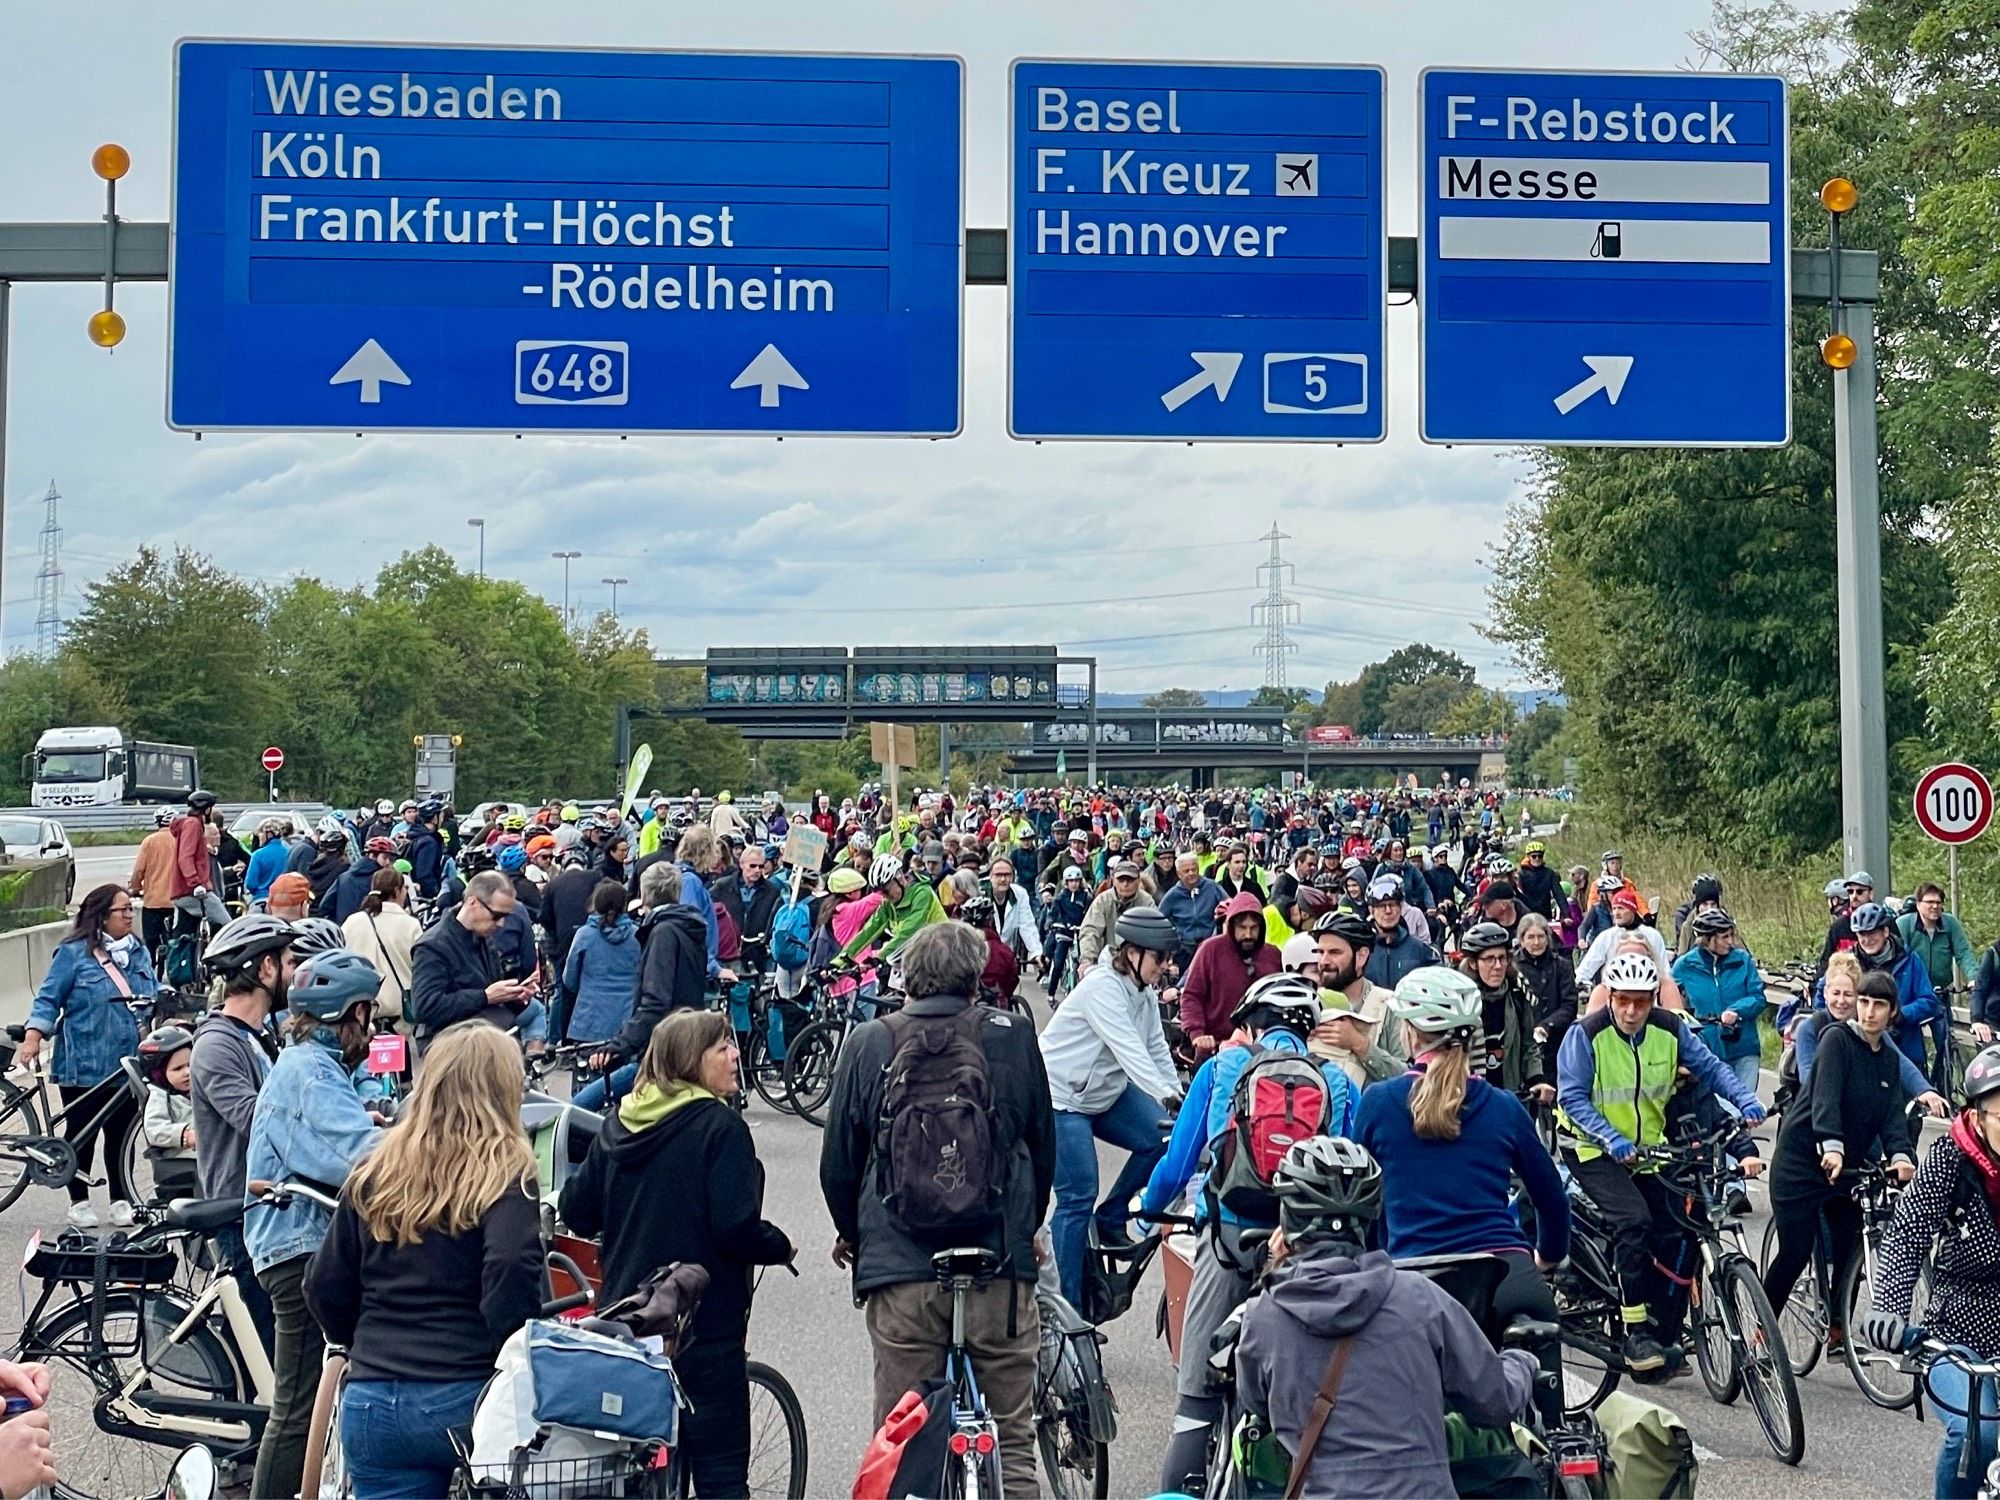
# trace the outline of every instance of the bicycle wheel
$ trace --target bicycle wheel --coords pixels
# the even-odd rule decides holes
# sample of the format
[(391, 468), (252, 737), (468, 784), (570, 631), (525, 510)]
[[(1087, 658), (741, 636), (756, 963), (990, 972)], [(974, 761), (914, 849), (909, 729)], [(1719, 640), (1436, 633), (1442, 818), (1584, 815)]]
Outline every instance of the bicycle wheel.
[(1871, 1403), (1888, 1410), (1902, 1410), (1915, 1402), (1920, 1381), (1916, 1372), (1903, 1369), (1899, 1356), (1875, 1349), (1857, 1334), (1859, 1318), (1873, 1306), (1875, 1289), (1871, 1275), (1871, 1256), (1865, 1247), (1859, 1248), (1841, 1277), (1833, 1305), (1841, 1311), (1848, 1332), (1845, 1361), (1858, 1387)]
[[(119, 1139), (106, 1139), (104, 1143), (109, 1190), (114, 1201), (120, 1199), (135, 1206), (152, 1204), (177, 1195), (170, 1189), (162, 1189), (157, 1169), (163, 1164), (149, 1154), (138, 1110), (133, 1110), (129, 1122)], [(184, 1186), (180, 1196), (193, 1196), (193, 1190)]]
[(808, 1463), (808, 1434), (802, 1406), (786, 1379), (773, 1368), (756, 1360), (748, 1362), (751, 1443), (748, 1473), (748, 1495), (755, 1500), (802, 1500), (807, 1491)]
[(1798, 1465), (1805, 1448), (1804, 1420), (1796, 1385), (1775, 1314), (1750, 1261), (1734, 1255), (1724, 1262), (1716, 1278), (1722, 1287), (1726, 1317), (1733, 1321), (1743, 1386), (1774, 1454), (1785, 1464)]
[[(89, 1300), (79, 1299), (57, 1309), (24, 1334), (12, 1357), (44, 1362), (51, 1377), (47, 1408), (61, 1444), (61, 1474), (55, 1493), (84, 1500), (113, 1500), (160, 1494), (174, 1459), (189, 1440), (185, 1433), (125, 1427), (99, 1404), (143, 1373), (132, 1395), (141, 1401), (149, 1393), (181, 1398), (214, 1399), (221, 1385), (228, 1400), (244, 1400), (246, 1386), (232, 1356), (210, 1328), (200, 1327), (171, 1353), (192, 1378), (184, 1381), (144, 1366), (146, 1350), (185, 1316), (190, 1305), (175, 1292), (114, 1290), (104, 1294), (100, 1348), (92, 1349)], [(219, 1457), (247, 1448), (251, 1435), (246, 1432), (242, 1444), (209, 1443)]]
[(1617, 1387), (1623, 1372), (1622, 1362), (1608, 1351), (1616, 1350), (1624, 1339), (1615, 1280), (1596, 1242), (1574, 1235), (1569, 1270), (1551, 1281), (1562, 1328), (1562, 1353), (1565, 1410), (1573, 1415), (1593, 1410)]
[(815, 1126), (824, 1126), (823, 1111), (830, 1096), (835, 1066), (845, 1030), (841, 1022), (816, 1022), (789, 1042), (785, 1067), (786, 1091), (798, 1116)]
[(784, 1082), (784, 1063), (770, 1058), (767, 1032), (761, 1028), (751, 1031), (743, 1060), (743, 1068), (758, 1096), (781, 1113), (794, 1113)]
[(23, 1141), (44, 1136), (46, 1132), (33, 1093), (0, 1078), (0, 1211), (4, 1211), (20, 1198), (30, 1181), (28, 1165), (20, 1150)]
[[(1824, 1312), (1818, 1300), (1818, 1266), (1810, 1266), (1795, 1284), (1785, 1304), (1779, 1311), (1780, 1325), (1794, 1377), (1803, 1378), (1815, 1367), (1822, 1351), (1825, 1333)], [(1760, 1256), (1762, 1267), (1767, 1271), (1776, 1253), (1776, 1221), (1766, 1223)]]
[(1742, 1390), (1742, 1367), (1737, 1355), (1735, 1339), (1724, 1311), (1720, 1275), (1712, 1277), (1698, 1274), (1693, 1285), (1687, 1315), (1694, 1335), (1696, 1362), (1703, 1382), (1712, 1398), (1720, 1404), (1732, 1404)]

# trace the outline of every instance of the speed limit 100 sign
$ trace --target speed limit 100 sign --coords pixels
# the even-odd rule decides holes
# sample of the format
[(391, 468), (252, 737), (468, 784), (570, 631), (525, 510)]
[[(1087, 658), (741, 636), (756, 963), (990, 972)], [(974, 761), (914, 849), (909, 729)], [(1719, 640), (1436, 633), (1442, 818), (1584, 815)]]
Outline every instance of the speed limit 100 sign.
[(1954, 845), (1970, 842), (1986, 830), (1994, 812), (1994, 792), (1989, 782), (1977, 768), (1961, 763), (1946, 763), (1927, 770), (1917, 783), (1914, 800), (1915, 817), (1922, 830), (1935, 840)]

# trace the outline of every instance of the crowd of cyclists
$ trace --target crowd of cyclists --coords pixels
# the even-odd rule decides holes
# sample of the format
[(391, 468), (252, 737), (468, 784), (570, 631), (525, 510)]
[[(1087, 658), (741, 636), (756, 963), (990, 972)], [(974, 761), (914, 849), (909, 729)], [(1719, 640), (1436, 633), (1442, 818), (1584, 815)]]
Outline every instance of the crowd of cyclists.
[[(339, 1416), (357, 1497), (442, 1493), (496, 1355), (543, 1302), (543, 1209), (519, 1114), (526, 1069), (559, 1057), (604, 1125), (550, 1210), (601, 1247), (606, 1299), (675, 1261), (711, 1271), (693, 1341), (678, 1359), (694, 1494), (744, 1494), (750, 1445), (745, 1346), (755, 1268), (792, 1262), (800, 1237), (763, 1219), (763, 1170), (739, 1109), (748, 1040), (725, 998), (744, 982), (788, 1015), (887, 970), (837, 1056), (819, 1164), (835, 1263), (850, 1270), (874, 1356), (873, 1417), (882, 1428), (962, 1343), (993, 1416), (1004, 1493), (1037, 1494), (1036, 1378), (1049, 1295), (1083, 1310), (1174, 1231), (1192, 1240), (1171, 1444), (1158, 1456), (1160, 1493), (1213, 1494), (1219, 1463), (1247, 1473), (1259, 1441), (1279, 1452), (1273, 1492), (1386, 1496), (1452, 1493), (1458, 1429), (1531, 1421), (1560, 1382), (1575, 1199), (1588, 1199), (1618, 1295), (1615, 1373), (1668, 1398), (1690, 1367), (1690, 1245), (1661, 1170), (1698, 1133), (1728, 1140), (1727, 1215), (1751, 1212), (1750, 1182), (1766, 1179), (1775, 1233), (1762, 1290), (1782, 1309), (1817, 1253), (1840, 1275), (1862, 1234), (1848, 1185), (1877, 1161), (1902, 1190), (1869, 1304), (1833, 1310), (1829, 1357), (1862, 1343), (1926, 1365), (1944, 1430), (1935, 1492), (1974, 1495), (1994, 1454), (1993, 1388), (1966, 1368), (2000, 1352), (2000, 945), (1979, 958), (1933, 885), (1896, 910), (1858, 870), (1828, 886), (1829, 930), (1807, 986), (1777, 1004), (1710, 874), (1661, 912), (1614, 851), (1562, 870), (1524, 813), (1508, 828), (1502, 795), (1461, 784), (1420, 791), (1049, 788), (925, 793), (896, 808), (872, 785), (841, 801), (654, 795), (629, 808), (557, 800), (462, 821), (441, 801), (384, 800), (297, 832), (275, 817), (239, 847), (202, 791), (143, 842), (130, 881), (88, 891), (35, 999), (16, 1054), (74, 1100), (138, 1057), (152, 1089), (130, 1107), (166, 1182), (247, 1208), (216, 1240), (270, 1346), (275, 1388), (250, 1491), (298, 1494), (325, 1342), (353, 1351)], [(202, 992), (199, 1023), (141, 1032), (128, 1003), (166, 979)], [(81, 1236), (131, 1225), (134, 1204), (91, 1202), (89, 1141), (78, 1142), (68, 1227)], [(1425, 1270), (1473, 1256), (1492, 1263), (1484, 1304), (1471, 1308)], [(971, 1291), (940, 1284), (933, 1254), (971, 1246), (991, 1257)], [(380, 1037), (404, 1037), (416, 1058), (413, 1089), (368, 1066)], [(261, 1201), (254, 1184), (312, 1183), (338, 1208)], [(1954, 1041), (1948, 1000), (1970, 980), (1972, 1058)], [(1099, 1143), (1124, 1154), (1111, 1183), (1099, 1179)], [(1767, 1057), (1779, 1062), (1776, 1106), (1759, 1095)], [(1038, 974), (1052, 1010), (1027, 1004), (1025, 975)], [(1951, 1120), (1926, 1149), (1922, 1113)]]

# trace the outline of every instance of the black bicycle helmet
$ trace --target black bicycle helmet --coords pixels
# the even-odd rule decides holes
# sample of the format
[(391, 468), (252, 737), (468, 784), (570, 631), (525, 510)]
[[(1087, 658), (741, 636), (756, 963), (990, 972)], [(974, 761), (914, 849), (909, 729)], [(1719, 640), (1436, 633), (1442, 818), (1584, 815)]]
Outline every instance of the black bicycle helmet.
[(1291, 1145), (1273, 1174), (1272, 1189), (1278, 1200), (1281, 1224), (1288, 1242), (1296, 1246), (1329, 1240), (1358, 1252), (1365, 1246), (1370, 1229), (1382, 1215), (1382, 1171), (1367, 1149), (1345, 1137), (1316, 1136)]
[(1487, 951), (1508, 948), (1512, 941), (1506, 929), (1496, 922), (1482, 921), (1471, 926), (1463, 935), (1460, 946), (1462, 952), (1468, 955), (1476, 955)]
[(1116, 943), (1121, 946), (1129, 944), (1162, 955), (1172, 955), (1179, 947), (1179, 936), (1174, 926), (1156, 906), (1141, 904), (1129, 908), (1117, 918), (1115, 926)]
[(1719, 904), (1723, 898), (1723, 884), (1719, 876), (1712, 873), (1703, 872), (1694, 877), (1690, 889), (1691, 899), (1698, 904), (1704, 903)]
[(1310, 926), (1313, 936), (1333, 935), (1347, 942), (1351, 948), (1372, 947), (1376, 941), (1372, 924), (1356, 913), (1345, 910), (1335, 910), (1320, 917)]
[(188, 794), (186, 801), (190, 810), (198, 814), (204, 814), (215, 806), (217, 799), (215, 794), (205, 789), (198, 788)]
[(1964, 1074), (1963, 1091), (1967, 1105), (1975, 1104), (2000, 1090), (2000, 1042), (1984, 1047), (1967, 1065)]
[(230, 975), (252, 967), (265, 955), (280, 952), (291, 944), (297, 936), (297, 929), (292, 923), (266, 912), (246, 913), (225, 924), (211, 939), (203, 956), (210, 973)]
[(155, 1029), (139, 1042), (137, 1055), (143, 1073), (149, 1083), (162, 1088), (167, 1087), (166, 1070), (174, 1054), (193, 1045), (192, 1031), (180, 1026), (163, 1026)]
[(982, 894), (969, 897), (959, 904), (956, 914), (963, 921), (975, 926), (991, 925), (995, 917), (996, 909), (994, 901), (988, 896)]
[(291, 945), (295, 957), (302, 962), (308, 957), (320, 953), (346, 948), (345, 936), (340, 926), (328, 918), (310, 916), (294, 922), (295, 936)]
[(1732, 916), (1720, 906), (1713, 906), (1694, 913), (1689, 922), (1689, 927), (1696, 939), (1707, 939), (1735, 929), (1736, 924)]
[(1254, 982), (1230, 1015), (1232, 1025), (1252, 1027), (1260, 1031), (1279, 1026), (1291, 1031), (1302, 1041), (1313, 1031), (1320, 1018), (1318, 986), (1294, 973), (1278, 973), (1264, 976)]

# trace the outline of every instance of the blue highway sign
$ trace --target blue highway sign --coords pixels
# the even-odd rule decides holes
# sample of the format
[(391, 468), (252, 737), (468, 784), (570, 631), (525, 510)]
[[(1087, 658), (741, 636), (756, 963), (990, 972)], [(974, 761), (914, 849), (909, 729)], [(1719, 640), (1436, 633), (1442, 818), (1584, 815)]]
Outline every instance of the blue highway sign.
[(169, 425), (186, 429), (463, 430), (953, 435), (960, 428), (963, 254), (963, 64), (954, 58), (716, 54), (186, 40), (177, 47)]
[(1384, 76), (1380, 68), (1016, 60), (1011, 71), (1009, 429), (1016, 438), (1213, 439), (1368, 442), (1383, 438), (1386, 247), (1383, 192)]
[(1428, 69), (1422, 74), (1421, 437), (1433, 443), (1748, 446), (1783, 445), (1790, 437), (1788, 138), (1785, 85), (1778, 78), (1704, 73), (1583, 75), (1549, 72)]

